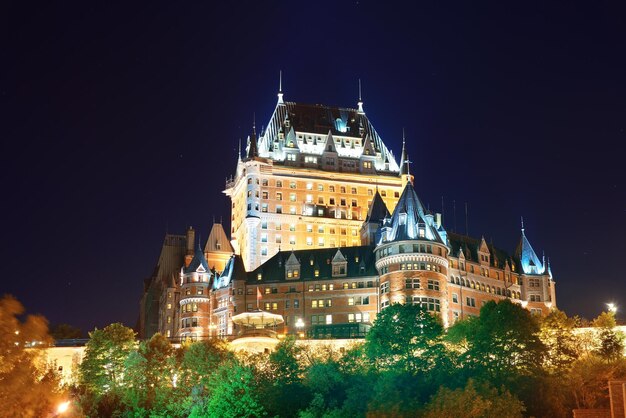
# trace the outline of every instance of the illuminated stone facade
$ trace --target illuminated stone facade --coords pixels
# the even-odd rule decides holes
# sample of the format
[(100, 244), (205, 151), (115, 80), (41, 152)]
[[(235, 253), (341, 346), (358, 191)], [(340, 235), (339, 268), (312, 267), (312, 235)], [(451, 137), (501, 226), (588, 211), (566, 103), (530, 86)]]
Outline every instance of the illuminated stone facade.
[(228, 180), (224, 193), (232, 200), (230, 243), (221, 224), (215, 224), (203, 251), (193, 249), (193, 229), (180, 243), (179, 250), (166, 253), (179, 258), (178, 273), (157, 274), (161, 279), (158, 330), (167, 336), (180, 338), (235, 337), (239, 331), (230, 318), (239, 313), (259, 309), (282, 315), (285, 321), (275, 331), (288, 334), (307, 334), (314, 338), (353, 338), (363, 336), (380, 311), (392, 303), (414, 303), (438, 315), (446, 327), (462, 318), (477, 315), (485, 301), (509, 298), (537, 314), (544, 314), (556, 306), (555, 289), (549, 266), (535, 254), (522, 228), (519, 248), (511, 255), (484, 241), (446, 231), (439, 214), (426, 211), (414, 189), (404, 148), (399, 165), (365, 115), (362, 102), (354, 109), (283, 102), (282, 91), (270, 122), (257, 139), (254, 126), (243, 157), (240, 151), (234, 177)]
[(283, 101), (279, 92), (279, 100), (267, 126), (258, 139), (255, 128), (248, 140), (245, 158), (239, 157), (235, 176), (227, 181), (224, 193), (231, 198), (231, 240), (236, 253), (241, 255), (245, 266), (249, 270), (257, 268), (281, 249), (335, 248), (361, 245), (360, 230), (377, 188), (388, 208), (392, 211), (409, 176), (400, 176), (401, 170), (392, 152), (387, 148), (363, 111), (363, 103), (359, 101), (357, 109), (301, 104)]

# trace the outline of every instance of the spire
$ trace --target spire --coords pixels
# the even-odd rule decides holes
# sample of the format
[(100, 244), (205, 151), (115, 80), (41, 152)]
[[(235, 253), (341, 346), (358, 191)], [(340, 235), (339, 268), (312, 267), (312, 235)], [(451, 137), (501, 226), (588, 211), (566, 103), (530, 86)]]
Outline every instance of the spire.
[(386, 218), (390, 216), (388, 209), (378, 191), (377, 184), (376, 186), (376, 191), (373, 199), (368, 211), (365, 221), (365, 223), (380, 223)]
[(241, 162), (241, 138), (239, 138), (238, 145), (238, 163)]
[(397, 203), (390, 220), (383, 225), (389, 228), (384, 237), (383, 242), (399, 241), (406, 240), (425, 240), (443, 243), (442, 239), (430, 217), (428, 217), (423, 205), (416, 193), (412, 184), (408, 182), (405, 187), (404, 190)]
[(284, 104), (283, 98), (282, 83), (282, 70), (280, 70), (279, 73), (279, 88), (277, 96), (278, 96), (278, 104)]
[(524, 234), (524, 225), (523, 216), (521, 216), (521, 232), (523, 236)]
[(255, 114), (253, 114), (253, 129), (252, 134), (249, 139), (249, 144), (247, 158), (253, 158), (258, 157), (258, 149), (256, 133), (255, 116)]
[(528, 274), (533, 274), (542, 275), (546, 270), (546, 264), (540, 260), (534, 251), (530, 243), (525, 235), (523, 223), (523, 217), (522, 219), (521, 238), (516, 251), (516, 255), (520, 262), (523, 273)]
[(365, 113), (363, 109), (362, 93), (361, 84), (361, 80), (359, 77), (359, 98), (357, 103), (358, 109), (358, 113), (364, 114)]
[(409, 164), (408, 157), (406, 153), (405, 144), (405, 131), (403, 127), (402, 134), (402, 149), (401, 158), (400, 165), (401, 163), (400, 170), (400, 175), (408, 175), (410, 170), (409, 169)]

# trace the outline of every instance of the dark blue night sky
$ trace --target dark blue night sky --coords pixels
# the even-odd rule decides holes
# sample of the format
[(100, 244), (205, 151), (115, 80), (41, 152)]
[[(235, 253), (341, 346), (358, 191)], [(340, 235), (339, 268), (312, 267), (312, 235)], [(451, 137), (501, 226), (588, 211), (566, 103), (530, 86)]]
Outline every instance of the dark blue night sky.
[(464, 202), (469, 206), (469, 233), (512, 252), (519, 240), (520, 216), (524, 216), (526, 233), (536, 251), (549, 256), (557, 286), (557, 304), (569, 314), (594, 318), (610, 300), (626, 309), (626, 201), (623, 145), (626, 138), (626, 16), (622, 2), (561, 3), (551, 2), (493, 3), (429, 1), (420, 4), (380, 2), (178, 2), (114, 5), (110, 2), (14, 3), (3, 6), (0, 68), (2, 213), (2, 293), (14, 293), (31, 312), (43, 313), (52, 323), (67, 322), (87, 330), (116, 321), (136, 324), (143, 279), (153, 271), (165, 231), (182, 232), (192, 224), (205, 239), (213, 219), (229, 219), (229, 202), (222, 192), (225, 178), (234, 173), (238, 138), (246, 138), (255, 112), (258, 126), (267, 122), (275, 105), (279, 70), (283, 69), (284, 100), (355, 107), (361, 77), (365, 111), (388, 146), (399, 156), (404, 126), (418, 195), (437, 212), (444, 196), (447, 229), (455, 230), (451, 203), (456, 200), (458, 232), (465, 233)]

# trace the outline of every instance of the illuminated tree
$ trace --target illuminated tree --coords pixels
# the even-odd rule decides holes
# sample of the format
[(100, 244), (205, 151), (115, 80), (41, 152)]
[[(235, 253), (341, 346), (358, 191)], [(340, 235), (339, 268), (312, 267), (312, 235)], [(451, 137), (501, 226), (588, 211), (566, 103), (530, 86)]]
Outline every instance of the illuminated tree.
[(541, 369), (545, 352), (545, 347), (538, 337), (539, 327), (536, 321), (526, 309), (506, 299), (497, 303), (493, 301), (486, 302), (481, 309), (479, 318), (471, 322), (469, 327), (465, 330), (468, 349), (463, 356), (465, 365), (473, 376), (479, 376), (498, 385), (508, 383), (523, 375), (532, 375)]
[(544, 356), (544, 365), (546, 369), (552, 373), (566, 373), (569, 367), (579, 356), (579, 340), (574, 333), (574, 329), (575, 323), (574, 319), (568, 318), (565, 313), (554, 308), (550, 313), (541, 320), (539, 337), (546, 349), (546, 356)]
[(311, 393), (304, 385), (302, 380), (306, 369), (304, 365), (304, 347), (296, 345), (294, 337), (288, 337), (278, 343), (275, 349), (271, 354), (263, 370), (258, 370), (257, 374), (259, 395), (264, 408), (270, 416), (290, 417), (296, 416), (299, 410), (306, 408), (311, 399)]
[(501, 392), (487, 385), (478, 386), (470, 379), (464, 388), (453, 390), (442, 387), (426, 406), (423, 418), (470, 418), (489, 417), (512, 418), (522, 417), (525, 409), (522, 403), (516, 397), (506, 390)]
[(118, 389), (124, 385), (125, 362), (129, 355), (136, 348), (135, 335), (133, 330), (119, 323), (114, 323), (101, 330), (96, 329), (90, 333), (90, 339), (86, 345), (83, 360), (79, 368), (79, 377), (81, 386), (89, 393), (99, 396), (109, 393), (116, 393)]
[(231, 360), (224, 363), (216, 370), (215, 374), (211, 380), (210, 389), (211, 395), (207, 401), (202, 405), (195, 406), (192, 411), (190, 417), (240, 418), (253, 417), (262, 417), (266, 415), (258, 399), (252, 369), (243, 365), (235, 360)]
[(175, 373), (175, 360), (173, 356), (174, 350), (167, 338), (157, 333), (149, 341), (141, 343), (137, 351), (132, 351), (125, 361), (126, 373), (125, 380), (126, 386), (122, 392), (122, 398), (126, 405), (132, 409), (143, 408), (153, 411), (160, 411), (166, 409), (168, 403), (176, 399), (172, 397), (173, 387), (173, 381)]
[(24, 313), (24, 308), (13, 296), (4, 296), (0, 301), (0, 417), (37, 417), (49, 415), (61, 401), (66, 401), (66, 395), (60, 388), (58, 376), (46, 364), (42, 352), (38, 349), (49, 345), (51, 340), (48, 334), (47, 322), (42, 316), (28, 315), (23, 323), (18, 317)]
[(626, 378), (626, 361), (623, 357), (610, 362), (608, 362), (597, 355), (591, 354), (580, 359), (573, 363), (570, 372), (567, 377), (563, 382), (571, 391), (575, 404), (576, 408), (607, 408), (609, 405), (608, 394), (608, 381), (622, 379)]
[(395, 304), (388, 307), (379, 313), (374, 324), (366, 337), (365, 352), (367, 356), (377, 369), (382, 370), (394, 369), (412, 373), (424, 372), (431, 370), (436, 366), (446, 368), (446, 350), (442, 342), (443, 326), (438, 318), (419, 306), (410, 304)]
[(624, 354), (624, 336), (620, 333), (615, 331), (616, 323), (614, 312), (602, 312), (593, 322), (593, 326), (600, 329), (599, 334), (600, 340), (596, 352), (600, 357), (608, 361), (614, 361), (620, 359)]
[(229, 351), (225, 342), (220, 340), (206, 340), (192, 343), (183, 347), (179, 354), (181, 357), (180, 374), (177, 378), (177, 385), (190, 391), (190, 395), (197, 400), (208, 393), (211, 379), (213, 375), (220, 365), (226, 361), (230, 360), (235, 356)]

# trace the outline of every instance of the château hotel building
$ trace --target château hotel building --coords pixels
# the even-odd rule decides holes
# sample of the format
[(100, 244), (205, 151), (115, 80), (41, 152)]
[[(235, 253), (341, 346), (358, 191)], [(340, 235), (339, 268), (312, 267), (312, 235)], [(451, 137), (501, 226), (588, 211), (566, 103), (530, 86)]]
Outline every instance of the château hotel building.
[(399, 161), (382, 140), (365, 113), (361, 98), (356, 109), (286, 102), (280, 89), (277, 104), (266, 128), (258, 137), (254, 125), (243, 155), (240, 150), (234, 176), (227, 179), (224, 192), (231, 202), (230, 231), (226, 231), (221, 223), (214, 223), (204, 248), (194, 248), (195, 232), (191, 227), (185, 235), (166, 235), (154, 273), (145, 281), (140, 313), (140, 336), (148, 337), (157, 332), (173, 338), (200, 338), (212, 336), (232, 336), (238, 332), (231, 319), (237, 313), (259, 309), (282, 315), (285, 321), (276, 331), (287, 333), (306, 333), (312, 338), (363, 336), (379, 311), (394, 303), (415, 303), (440, 316), (444, 325), (478, 313), (484, 301), (508, 298), (539, 315), (556, 306), (555, 286), (549, 265), (535, 253), (522, 228), (518, 247), (511, 255), (484, 240), (446, 231), (440, 215), (426, 210), (413, 186), (404, 144)]

